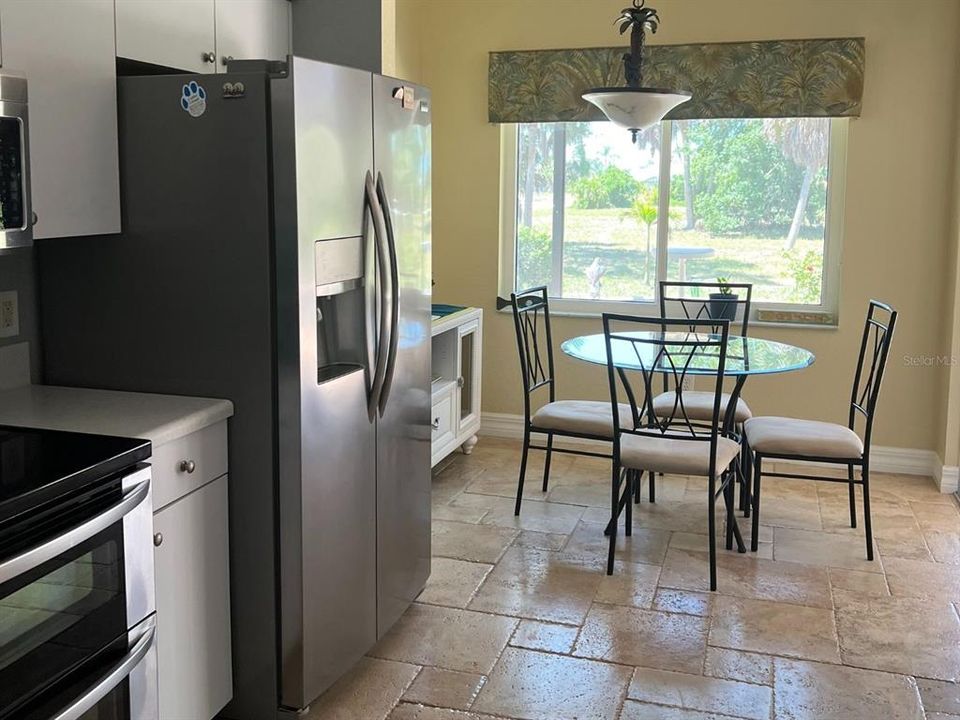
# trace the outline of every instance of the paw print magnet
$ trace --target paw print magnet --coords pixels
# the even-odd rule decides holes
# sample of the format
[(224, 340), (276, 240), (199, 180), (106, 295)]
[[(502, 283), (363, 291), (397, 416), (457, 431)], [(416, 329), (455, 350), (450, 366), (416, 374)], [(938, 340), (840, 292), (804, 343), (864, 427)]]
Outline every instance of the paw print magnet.
[(183, 85), (180, 101), (181, 106), (184, 111), (188, 112), (191, 117), (200, 117), (206, 111), (206, 93), (203, 87), (199, 85), (196, 81), (192, 81), (187, 84)]

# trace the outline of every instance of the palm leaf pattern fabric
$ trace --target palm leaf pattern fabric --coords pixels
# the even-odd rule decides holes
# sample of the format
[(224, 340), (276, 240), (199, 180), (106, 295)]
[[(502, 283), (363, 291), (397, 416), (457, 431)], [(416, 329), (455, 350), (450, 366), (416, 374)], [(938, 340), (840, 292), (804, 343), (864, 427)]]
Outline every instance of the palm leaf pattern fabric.
[[(644, 86), (692, 91), (693, 99), (668, 113), (667, 119), (790, 117), (839, 117), (860, 115), (865, 61), (864, 38), (815, 39), (647, 46), (644, 67)], [(489, 59), (489, 121), (498, 123), (604, 120), (600, 110), (580, 97), (588, 88), (624, 86), (623, 47), (578, 49), (492, 52)]]

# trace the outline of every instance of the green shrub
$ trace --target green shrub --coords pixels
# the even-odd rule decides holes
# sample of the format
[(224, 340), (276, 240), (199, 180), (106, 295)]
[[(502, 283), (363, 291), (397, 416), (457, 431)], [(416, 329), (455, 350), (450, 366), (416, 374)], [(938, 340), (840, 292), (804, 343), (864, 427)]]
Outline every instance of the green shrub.
[(533, 227), (522, 226), (518, 229), (517, 256), (517, 277), (516, 282), (517, 290), (542, 285), (549, 285), (551, 272), (551, 259), (552, 239), (549, 229), (537, 226)]
[(641, 185), (630, 173), (616, 166), (607, 166), (603, 170), (579, 179), (571, 184), (571, 190), (574, 196), (574, 207), (581, 209), (616, 208), (626, 208), (630, 206), (640, 191)]
[(823, 257), (822, 252), (811, 250), (804, 253), (797, 251), (784, 251), (783, 255), (786, 261), (789, 274), (795, 283), (791, 293), (791, 298), (794, 302), (810, 304), (818, 304), (821, 300)]

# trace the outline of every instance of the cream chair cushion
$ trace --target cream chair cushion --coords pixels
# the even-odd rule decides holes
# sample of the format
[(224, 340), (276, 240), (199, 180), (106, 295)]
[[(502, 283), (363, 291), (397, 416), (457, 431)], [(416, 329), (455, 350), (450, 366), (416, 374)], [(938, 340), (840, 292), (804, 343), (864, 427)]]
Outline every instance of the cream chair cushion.
[[(571, 400), (550, 402), (537, 410), (532, 419), (532, 425), (536, 428), (583, 435), (591, 435), (611, 439), (613, 438), (613, 428), (611, 402)], [(620, 404), (620, 420), (623, 427), (633, 428), (631, 407), (627, 404)]]
[[(671, 474), (708, 476), (710, 443), (705, 440), (686, 440), (668, 436), (656, 437), (623, 433), (621, 437), (620, 459), (622, 466), (633, 469)], [(718, 437), (715, 469), (718, 475), (724, 471), (739, 454), (741, 445), (726, 437)]]
[(756, 417), (745, 422), (745, 433), (749, 444), (752, 449), (762, 454), (787, 455), (835, 458), (861, 458), (863, 451), (863, 443), (857, 434), (845, 426), (832, 423), (782, 417)]
[[(674, 391), (667, 391), (655, 397), (653, 401), (653, 409), (657, 416), (663, 418), (673, 416), (675, 421), (682, 423), (684, 419), (683, 409), (686, 411), (686, 417), (692, 421), (712, 422), (713, 416), (713, 409), (715, 396), (713, 392), (701, 391), (684, 391), (681, 395), (683, 405), (682, 410)], [(753, 415), (743, 398), (738, 398), (735, 414), (735, 423), (743, 423)], [(721, 398), (720, 420), (722, 423), (730, 398), (730, 393), (722, 393)]]

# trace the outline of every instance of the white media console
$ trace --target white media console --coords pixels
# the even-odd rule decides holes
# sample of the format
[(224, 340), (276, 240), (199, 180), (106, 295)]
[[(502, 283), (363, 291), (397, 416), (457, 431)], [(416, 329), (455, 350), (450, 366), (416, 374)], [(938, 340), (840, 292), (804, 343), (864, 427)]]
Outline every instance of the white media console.
[(432, 324), (432, 467), (458, 447), (466, 454), (470, 454), (477, 441), (477, 434), (480, 428), (482, 335), (482, 309), (467, 307), (460, 309), (437, 305), (434, 309)]

